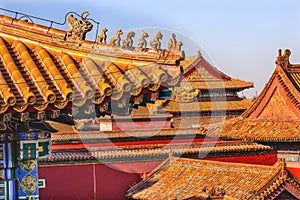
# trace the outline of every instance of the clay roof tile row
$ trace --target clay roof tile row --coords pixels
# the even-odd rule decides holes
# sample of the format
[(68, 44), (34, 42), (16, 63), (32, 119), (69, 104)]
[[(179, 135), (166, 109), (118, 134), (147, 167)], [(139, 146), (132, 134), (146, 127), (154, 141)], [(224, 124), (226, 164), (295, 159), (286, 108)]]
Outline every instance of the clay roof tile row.
[(171, 101), (165, 106), (166, 111), (171, 112), (189, 112), (202, 111), (221, 110), (246, 110), (253, 102), (252, 100), (248, 99), (241, 99), (243, 100), (235, 101), (223, 101), (207, 102), (201, 101), (203, 102), (197, 102), (181, 103), (173, 101)]
[(183, 135), (188, 136), (202, 136), (202, 129), (196, 128), (180, 128), (182, 129), (175, 128), (171, 128), (169, 129), (162, 129), (158, 131), (157, 129), (130, 130), (122, 131), (114, 130), (116, 131), (85, 131), (71, 132), (67, 132), (53, 133), (51, 139), (53, 143), (62, 143), (66, 141), (72, 141), (76, 142), (77, 141), (81, 142), (81, 140), (91, 140), (95, 139), (100, 140), (130, 138), (136, 135), (140, 137), (144, 137), (148, 138), (154, 136), (158, 137), (163, 136), (163, 137), (168, 136), (179, 136)]
[(216, 125), (212, 125), (208, 131), (207, 130), (207, 135), (212, 136), (217, 136), (223, 138), (246, 139), (257, 141), (280, 141), (284, 142), (295, 141), (300, 141), (300, 119), (291, 119), (287, 120), (277, 119), (260, 119), (246, 118), (238, 117), (240, 118), (235, 118)]
[(220, 71), (212, 65), (204, 58), (198, 55), (199, 56), (190, 57), (180, 62), (183, 67), (184, 73), (184, 80), (183, 78), (182, 83), (192, 87), (204, 90), (211, 89), (223, 89), (240, 90), (253, 87), (253, 83), (240, 80), (232, 78)]
[(163, 160), (169, 156), (170, 152), (177, 156), (193, 156), (204, 157), (208, 155), (215, 157), (220, 156), (220, 153), (225, 153), (229, 155), (237, 154), (241, 155), (256, 154), (274, 153), (275, 151), (270, 147), (254, 143), (249, 144), (242, 142), (219, 142), (215, 144), (213, 143), (206, 143), (205, 146), (201, 143), (186, 144), (182, 143), (174, 144), (163, 145), (157, 144), (151, 145), (129, 145), (122, 147), (117, 148), (108, 146), (109, 147), (87, 147), (88, 151), (87, 150), (74, 152), (70, 149), (66, 149), (62, 150), (58, 149), (54, 149), (50, 157), (40, 160), (45, 162), (60, 161), (69, 161), (92, 160), (94, 159), (102, 161), (113, 162), (118, 162), (132, 159), (132, 161), (141, 160), (150, 160), (154, 158), (157, 160)]
[[(127, 198), (136, 199), (187, 199), (191, 197), (205, 197), (202, 199), (206, 199), (209, 197), (214, 197), (220, 199), (264, 199), (282, 185), (288, 178), (287, 174), (283, 173), (286, 169), (281, 165), (269, 166), (255, 165), (232, 163), (224, 163), (220, 162), (188, 159), (172, 157), (168, 159), (160, 166), (148, 175), (140, 182), (129, 189), (126, 194)], [(291, 187), (298, 190), (299, 183), (297, 183)], [(290, 182), (296, 182), (294, 180)]]
[[(30, 49), (23, 41), (15, 40), (10, 44), (3, 35), (0, 39), (0, 101), (4, 102), (1, 106), (0, 113), (4, 113), (9, 107), (13, 107), (17, 112), (22, 112), (26, 109), (28, 105), (34, 105), (36, 109), (41, 110), (46, 109), (48, 104), (54, 104), (54, 106), (61, 108), (61, 104), (66, 106), (69, 101), (73, 101), (79, 105), (88, 100), (92, 100), (97, 104), (101, 103), (106, 96), (110, 97), (116, 100), (121, 98), (122, 95), (126, 93), (134, 95), (139, 95), (143, 88), (147, 88), (157, 90), (161, 84), (168, 85), (167, 80), (173, 80), (177, 79), (161, 68), (157, 65), (150, 66), (146, 68), (153, 68), (153, 70), (147, 70), (148, 73), (144, 73), (146, 67), (140, 66), (136, 66), (125, 73), (118, 67), (118, 63), (111, 63), (107, 65), (100, 66), (91, 58), (82, 55), (81, 60), (76, 60), (69, 54), (65, 52), (61, 52), (54, 55), (44, 47), (38, 45)], [(155, 86), (155, 88), (150, 88), (150, 84)], [(177, 76), (181, 73), (177, 70)]]
[(124, 95), (131, 96), (129, 95), (137, 96), (141, 94), (143, 89), (155, 92), (159, 89), (161, 85), (167, 87), (176, 85), (180, 81), (181, 73), (177, 61), (184, 58), (177, 52), (169, 52), (167, 57), (162, 56), (166, 52), (150, 51), (127, 50), (120, 47), (86, 41), (68, 41), (65, 37), (66, 31), (59, 30), (37, 24), (0, 15), (1, 32), (0, 39), (0, 114), (4, 113), (8, 110), (18, 112), (23, 112), (30, 106), (38, 110), (46, 110), (49, 105), (62, 109), (67, 106), (70, 101), (79, 106), (88, 101), (98, 104), (102, 103), (106, 97), (110, 98), (114, 100), (118, 100)]

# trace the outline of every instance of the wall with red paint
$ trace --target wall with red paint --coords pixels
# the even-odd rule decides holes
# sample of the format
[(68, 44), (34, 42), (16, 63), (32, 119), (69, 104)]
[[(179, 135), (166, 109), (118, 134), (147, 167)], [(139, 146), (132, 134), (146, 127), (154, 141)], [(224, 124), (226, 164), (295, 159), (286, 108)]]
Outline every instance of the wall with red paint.
[(71, 165), (67, 166), (63, 166), (39, 167), (39, 179), (45, 179), (46, 183), (46, 188), (39, 189), (40, 199), (58, 200), (79, 199), (93, 199), (93, 178), (92, 173), (93, 175), (92, 165)]
[(46, 188), (40, 189), (39, 191), (40, 195), (40, 199), (51, 200), (70, 200), (68, 199), (77, 200), (119, 200), (124, 199), (124, 194), (128, 189), (129, 185), (140, 180), (140, 175), (136, 173), (127, 173), (114, 169), (102, 164), (96, 164), (74, 165), (70, 164), (65, 166), (45, 166), (39, 168), (39, 179), (46, 179)]

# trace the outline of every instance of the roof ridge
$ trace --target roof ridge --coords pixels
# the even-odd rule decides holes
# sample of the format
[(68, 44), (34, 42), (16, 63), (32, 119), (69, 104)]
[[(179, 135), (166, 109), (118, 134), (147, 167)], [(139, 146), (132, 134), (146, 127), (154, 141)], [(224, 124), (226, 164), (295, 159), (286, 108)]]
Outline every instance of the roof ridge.
[(272, 176), (269, 177), (269, 179), (265, 179), (258, 187), (257, 193), (259, 194), (260, 193), (267, 188), (271, 187), (275, 181), (276, 180), (280, 177), (283, 179), (285, 175), (286, 169), (286, 164), (284, 160), (279, 160), (279, 163), (278, 163), (276, 171), (274, 172)]
[[(292, 99), (291, 100), (291, 101), (300, 112), (300, 104), (295, 105), (293, 99), (293, 98), (299, 102), (300, 102), (300, 91), (294, 88), (295, 87), (296, 87), (295, 83), (291, 80), (291, 77), (288, 70), (280, 62), (276, 61), (276, 66), (274, 71), (263, 89), (259, 95), (255, 100), (253, 103), (241, 116), (248, 118), (255, 110), (260, 104), (263, 99), (269, 90), (269, 89), (275, 78), (279, 78), (283, 76), (282, 81), (278, 81), (281, 86), (287, 86), (283, 88), (287, 94), (289, 93), (293, 96), (288, 98)], [(295, 93), (299, 93), (296, 96)], [(294, 86), (294, 87), (291, 87), (291, 85)], [(277, 60), (279, 59), (277, 56)]]
[[(291, 92), (292, 94), (292, 95), (291, 99), (295, 98), (299, 103), (300, 101), (300, 90), (295, 89), (298, 88), (300, 89), (298, 85), (295, 85), (294, 81), (290, 79), (292, 79), (290, 72), (288, 72), (288, 70), (283, 68), (282, 66), (279, 66), (279, 73), (277, 74), (284, 76), (283, 81), (279, 83), (283, 85), (283, 84), (290, 90), (288, 90), (285, 88), (284, 88), (287, 93)], [(294, 106), (300, 111), (300, 104)], [(290, 86), (293, 85), (293, 87)], [(294, 103), (294, 101), (291, 102)], [(296, 95), (294, 94), (297, 93)]]
[[(239, 166), (244, 166), (248, 168), (246, 169), (251, 169), (257, 167), (261, 168), (268, 169), (278, 168), (278, 166), (273, 166), (261, 165), (255, 164), (241, 163), (227, 162), (217, 161), (207, 160), (203, 160), (187, 158), (178, 158), (173, 161), (187, 161), (191, 162), (206, 163), (211, 163), (220, 166), (225, 166), (223, 165), (229, 166), (233, 166), (233, 167), (238, 165)], [(228, 168), (226, 167), (223, 168), (227, 168), (223, 170), (228, 170)]]
[(241, 114), (241, 117), (246, 118), (248, 118), (259, 105), (261, 101), (262, 101), (266, 94), (272, 83), (275, 78), (276, 74), (278, 74), (277, 69), (277, 65), (274, 71), (268, 81), (265, 85), (265, 86), (259, 95), (254, 101), (252, 105), (247, 109), (246, 110), (246, 111)]
[[(244, 81), (239, 79), (233, 78), (221, 71), (216, 67), (210, 63), (204, 58), (202, 56), (199, 50), (197, 56), (188, 57), (184, 60), (180, 61), (180, 63), (184, 70), (182, 83), (183, 82), (188, 82), (190, 83), (192, 87), (196, 87), (199, 88), (204, 87), (206, 88), (208, 83), (211, 83), (209, 87), (222, 88), (238, 88), (239, 90), (248, 88), (253, 87), (253, 82)], [(201, 71), (204, 70), (204, 72)], [(198, 69), (199, 71), (196, 70)], [(209, 76), (208, 78), (206, 77)], [(203, 84), (205, 85), (200, 85)]]
[[(180, 47), (179, 49), (175, 48), (162, 49), (158, 48), (140, 48), (138, 47), (126, 48), (120, 45), (117, 45), (113, 43), (107, 44), (97, 40), (93, 41), (85, 40), (85, 36), (81, 39), (68, 38), (72, 29), (69, 24), (69, 31), (53, 28), (52, 25), (48, 27), (40, 24), (27, 21), (20, 19), (13, 18), (5, 15), (0, 15), (0, 24), (6, 25), (1, 28), (1, 32), (13, 34), (19, 37), (23, 37), (30, 38), (30, 40), (37, 41), (45, 43), (45, 42), (55, 46), (63, 46), (70, 49), (76, 49), (80, 48), (81, 51), (88, 50), (89, 53), (97, 54), (101, 53), (103, 48), (108, 49), (112, 49), (115, 51), (111, 51), (105, 56), (110, 56), (112, 57), (114, 53), (118, 53), (116, 57), (120, 57), (120, 55), (128, 56), (134, 59), (130, 54), (130, 52), (135, 52), (135, 54), (141, 54), (137, 56), (139, 60), (147, 59), (147, 57), (153, 57), (155, 61), (161, 64), (175, 64), (177, 60), (184, 59), (184, 54)], [(89, 23), (91, 24), (88, 20), (91, 20), (96, 23), (95, 21), (89, 18), (84, 23)], [(70, 12), (65, 16), (69, 15), (75, 12)], [(60, 25), (66, 24), (66, 18), (65, 22)], [(34, 33), (34, 35), (29, 34), (27, 33)], [(74, 18), (75, 21), (79, 19)], [(98, 33), (98, 26), (96, 31)], [(53, 23), (55, 22), (47, 20)]]

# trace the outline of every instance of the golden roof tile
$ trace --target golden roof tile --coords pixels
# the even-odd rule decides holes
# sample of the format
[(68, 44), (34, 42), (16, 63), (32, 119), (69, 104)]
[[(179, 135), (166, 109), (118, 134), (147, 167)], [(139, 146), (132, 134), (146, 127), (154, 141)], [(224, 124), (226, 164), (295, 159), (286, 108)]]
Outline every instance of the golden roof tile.
[(191, 136), (196, 137), (203, 136), (203, 135), (202, 131), (198, 128), (180, 128), (182, 129), (174, 128), (165, 128), (158, 131), (157, 129), (147, 129), (131, 130), (121, 131), (117, 130), (109, 131), (93, 131), (65, 132), (53, 133), (52, 141), (55, 142), (61, 143), (61, 141), (77, 141), (81, 142), (81, 137), (85, 138), (86, 139), (98, 139), (100, 140), (109, 138), (110, 139), (132, 138), (132, 137), (137, 135), (137, 133), (139, 137), (143, 137), (147, 138), (151, 137), (155, 135), (156, 137), (165, 136)]
[(14, 85), (15, 83), (18, 90), (23, 98), (24, 102), (24, 104), (28, 104), (27, 103), (30, 105), (34, 104), (36, 102), (36, 98), (32, 91), (29, 90), (31, 90), (26, 81), (23, 77), (21, 73), (15, 63), (12, 56), (7, 47), (5, 43), (1, 37), (0, 40), (0, 52), (3, 64), (3, 66), (6, 66), (6, 69), (10, 76), (13, 82)]
[(252, 104), (240, 117), (226, 121), (223, 123), (217, 125), (211, 126), (207, 133), (209, 136), (219, 136), (224, 138), (247, 139), (257, 141), (280, 142), (300, 142), (300, 89), (299, 84), (300, 70), (299, 65), (290, 64), (288, 59), (290, 54), (290, 50), (286, 50), (284, 56), (281, 55), (281, 49), (279, 55), (276, 60), (276, 67), (272, 75), (262, 91)]
[(49, 54), (45, 49), (40, 46), (36, 46), (35, 49), (35, 51), (38, 57), (41, 61), (46, 70), (48, 75), (49, 75), (52, 82), (56, 87), (62, 96), (64, 100), (71, 101), (73, 100), (73, 93), (72, 89), (68, 87), (68, 85), (66, 81), (59, 71), (51, 58)]
[(194, 88), (205, 90), (210, 89), (226, 89), (241, 90), (253, 87), (253, 83), (240, 80), (232, 78), (220, 71), (209, 63), (206, 59), (201, 56), (199, 51), (197, 56), (187, 58), (180, 63), (183, 69), (184, 73), (184, 77), (182, 81), (183, 85), (186, 81), (186, 85), (190, 86)]
[(245, 110), (252, 104), (252, 100), (248, 99), (242, 99), (244, 100), (234, 101), (226, 101), (206, 102), (195, 102), (181, 103), (173, 101), (168, 102), (168, 103), (165, 107), (166, 111), (169, 112), (173, 113), (178, 112), (193, 112), (219, 110)]
[[(94, 146), (90, 147), (88, 141), (86, 140), (85, 144), (85, 149), (77, 149), (76, 153), (84, 151), (88, 148), (90, 155), (95, 159), (108, 162), (119, 162), (124, 161), (124, 158), (131, 158), (133, 162), (144, 160), (153, 161), (153, 159), (158, 160), (163, 160), (169, 156), (170, 151), (172, 151), (174, 155), (180, 156), (191, 157), (207, 158), (227, 156), (233, 156), (240, 155), (238, 156), (258, 155), (275, 154), (277, 150), (275, 150), (270, 147), (254, 143), (247, 143), (243, 141), (229, 142), (206, 142), (205, 145), (200, 142), (194, 142), (190, 144), (182, 143), (158, 144), (128, 144), (124, 146), (118, 146), (117, 150), (114, 145), (102, 146), (96, 147), (94, 142)], [(65, 159), (67, 158), (76, 161), (76, 158), (71, 159), (70, 154), (75, 153), (71, 145), (67, 145), (66, 144), (67, 148), (61, 148), (64, 145), (60, 144), (59, 147), (55, 147), (56, 144), (53, 144), (52, 158), (44, 159), (44, 161), (48, 161), (54, 159), (57, 161), (62, 161), (61, 158)], [(74, 145), (76, 143), (71, 143)]]
[(212, 136), (217, 136), (223, 138), (246, 139), (257, 141), (277, 141), (275, 142), (284, 141), (300, 141), (300, 119), (285, 119), (287, 120), (279, 119), (267, 119), (245, 118), (239, 117), (237, 118), (231, 119), (224, 122), (225, 123), (210, 126), (210, 128), (207, 133), (207, 135)]
[[(244, 117), (259, 117), (259, 113), (263, 112), (261, 107), (260, 109), (261, 105), (264, 109), (265, 106), (263, 106), (264, 102), (269, 102), (272, 97), (273, 96), (269, 97), (266, 95), (274, 90), (272, 86), (276, 86), (276, 81), (278, 81), (280, 86), (284, 89), (284, 94), (280, 95), (283, 96), (291, 102), (295, 107), (298, 111), (298, 115), (296, 116), (300, 117), (300, 86), (299, 81), (300, 73), (300, 69), (297, 65), (293, 65), (289, 64), (290, 68), (284, 68), (281, 64), (277, 64), (275, 69), (273, 73), (260, 94), (259, 95), (255, 100), (252, 105), (241, 115)], [(282, 109), (283, 113), (281, 114), (284, 115), (284, 111), (289, 112), (289, 109)]]
[(30, 106), (38, 110), (47, 110), (48, 106), (52, 108), (52, 105), (59, 109), (65, 108), (71, 100), (75, 106), (83, 105), (86, 101), (90, 101), (96, 104), (101, 104), (107, 96), (108, 99), (118, 100), (124, 95), (131, 96), (140, 96), (143, 90), (149, 90), (153, 92), (157, 92), (161, 85), (172, 87), (180, 81), (181, 74), (178, 61), (184, 59), (181, 53), (177, 51), (170, 51), (146, 50), (142, 51), (134, 49), (126, 49), (116, 46), (83, 40), (79, 41), (71, 40), (66, 39), (67, 31), (60, 30), (5, 16), (0, 15), (0, 97), (0, 114), (5, 113), (10, 107), (19, 112), (23, 112)]
[(11, 91), (11, 90), (8, 85), (3, 76), (1, 70), (0, 73), (0, 93), (4, 101), (4, 105), (5, 104), (8, 106), (14, 106), (14, 105), (16, 102), (16, 98)]
[(97, 91), (99, 91), (99, 95), (98, 99), (97, 97), (95, 98), (99, 100), (97, 102), (97, 103), (101, 103), (104, 99), (105, 96), (111, 96), (113, 91), (112, 86), (111, 86), (107, 83), (99, 70), (98, 70), (96, 65), (93, 60), (87, 57), (84, 57), (82, 60), (83, 67), (84, 67), (86, 71), (88, 76), (91, 78), (91, 82)]
[(49, 86), (44, 78), (38, 68), (35, 64), (27, 49), (24, 44), (19, 41), (16, 40), (13, 44), (13, 45), (16, 49), (23, 62), (26, 67), (26, 71), (29, 75), (30, 74), (32, 81), (35, 82), (36, 85), (40, 93), (44, 99), (44, 101), (51, 103), (54, 103), (56, 99), (56, 97), (54, 93), (50, 88), (49, 90)]
[[(220, 162), (191, 159), (178, 158), (170, 157), (156, 169), (149, 174), (140, 182), (130, 188), (127, 192), (126, 197), (133, 199), (186, 199), (192, 196), (221, 197), (228, 199), (243, 199), (266, 198), (270, 195), (283, 184), (294, 184), (293, 189), (299, 190), (299, 183), (292, 176), (287, 173), (286, 168), (281, 165), (269, 166), (256, 165), (233, 163), (224, 163)], [(292, 177), (290, 182), (287, 177)]]

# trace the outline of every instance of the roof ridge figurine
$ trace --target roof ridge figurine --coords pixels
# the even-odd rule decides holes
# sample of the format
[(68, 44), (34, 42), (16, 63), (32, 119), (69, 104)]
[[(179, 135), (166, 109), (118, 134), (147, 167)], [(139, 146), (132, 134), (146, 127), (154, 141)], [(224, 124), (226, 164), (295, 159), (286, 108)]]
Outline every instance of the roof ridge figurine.
[(117, 30), (116, 34), (109, 39), (109, 44), (113, 45), (120, 46), (121, 38), (120, 37), (123, 33), (121, 29), (120, 29), (118, 30)]
[(147, 47), (147, 43), (146, 38), (149, 37), (148, 33), (144, 31), (142, 31), (138, 45), (139, 48), (146, 48)]
[(106, 44), (107, 34), (106, 33), (108, 30), (105, 26), (102, 30), (101, 36), (98, 36), (98, 40), (97, 41), (98, 43), (102, 43)]
[(173, 38), (169, 39), (168, 44), (168, 50), (171, 51), (172, 49), (175, 50), (181, 51), (181, 47), (183, 44), (183, 42), (182, 41), (178, 41), (177, 43), (176, 34), (174, 33), (172, 33), (172, 37)]
[(68, 22), (68, 27), (69, 29), (67, 34), (67, 38), (77, 40), (85, 40), (86, 34), (88, 32), (92, 30), (93, 26), (87, 19), (87, 18), (89, 15), (90, 14), (86, 11), (84, 12), (82, 12), (80, 16), (81, 20), (79, 20), (76, 18), (71, 14), (69, 14), (67, 18)]
[(131, 49), (133, 48), (133, 37), (135, 37), (135, 32), (131, 31), (127, 34), (126, 39), (124, 39), (122, 40), (123, 46), (124, 48)]
[(163, 36), (160, 31), (158, 32), (157, 32), (153, 40), (153, 41), (150, 42), (151, 47), (154, 49), (161, 49), (161, 44), (160, 40), (161, 40)]

